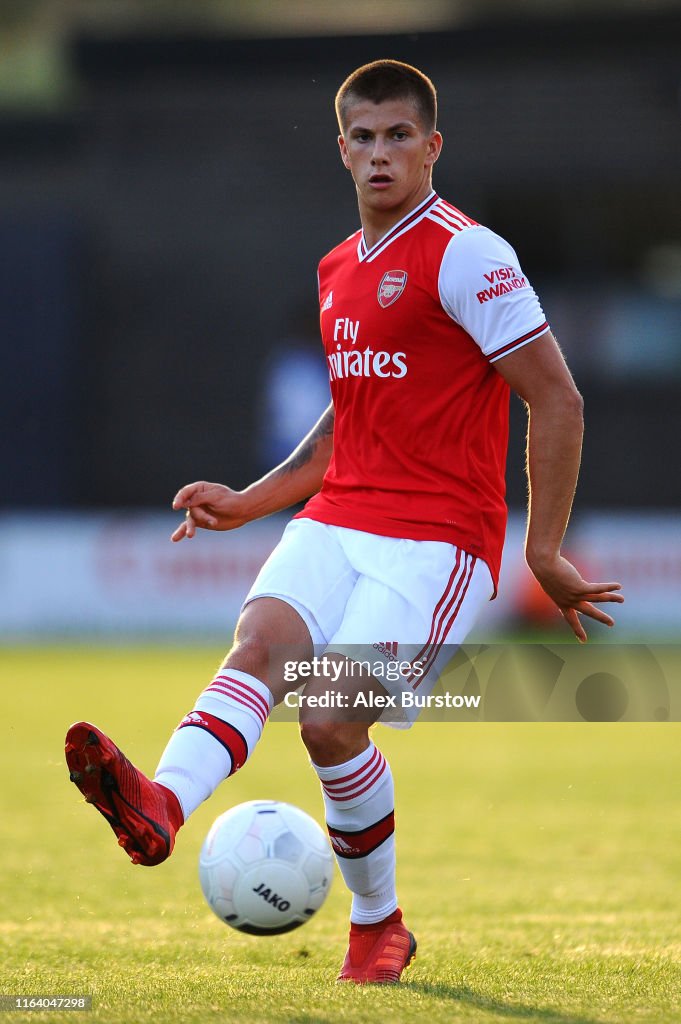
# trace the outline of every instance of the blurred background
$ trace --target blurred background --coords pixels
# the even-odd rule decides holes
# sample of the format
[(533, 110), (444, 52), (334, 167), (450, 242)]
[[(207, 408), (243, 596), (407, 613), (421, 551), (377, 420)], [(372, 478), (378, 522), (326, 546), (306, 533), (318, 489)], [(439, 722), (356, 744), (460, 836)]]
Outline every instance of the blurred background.
[[(319, 257), (359, 226), (354, 191), (338, 159), (332, 97), (343, 78), (358, 64), (380, 57), (403, 59), (422, 68), (437, 84), (445, 146), (434, 180), (439, 193), (510, 240), (541, 299), (586, 401), (586, 447), (568, 548), (587, 575), (622, 581), (627, 593), (618, 637), (677, 636), (681, 625), (681, 200), (681, 3), (671, 0), (371, 0), (1, 0), (0, 9), (0, 304), (3, 388), (0, 406), (0, 639), (167, 635), (187, 639), (228, 634), (252, 577), (281, 534), (284, 520), (267, 520), (237, 532), (172, 546), (170, 502), (179, 485), (203, 477), (242, 487), (286, 454), (326, 405), (328, 388), (317, 332), (316, 267)], [(511, 522), (500, 595), (482, 629), (553, 625), (552, 613), (522, 566), (524, 410), (514, 398), (508, 477)]]

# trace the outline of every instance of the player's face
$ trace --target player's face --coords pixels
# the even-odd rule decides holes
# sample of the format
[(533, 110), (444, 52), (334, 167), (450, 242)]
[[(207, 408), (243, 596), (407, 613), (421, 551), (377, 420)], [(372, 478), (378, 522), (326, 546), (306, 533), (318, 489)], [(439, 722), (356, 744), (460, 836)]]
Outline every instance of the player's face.
[(422, 124), (415, 104), (410, 100), (397, 99), (377, 104), (361, 99), (347, 109), (343, 133), (338, 139), (343, 163), (350, 170), (358, 192), (360, 207), (370, 211), (403, 214), (423, 199), (431, 189), (431, 172), (442, 148), (442, 138), (439, 132), (426, 132)]

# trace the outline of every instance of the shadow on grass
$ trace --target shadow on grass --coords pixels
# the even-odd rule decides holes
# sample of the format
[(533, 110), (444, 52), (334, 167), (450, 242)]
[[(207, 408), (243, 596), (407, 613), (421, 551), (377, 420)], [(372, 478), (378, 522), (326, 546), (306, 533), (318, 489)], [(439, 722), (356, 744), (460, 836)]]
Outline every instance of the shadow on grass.
[(564, 1014), (553, 1009), (536, 1007), (518, 1003), (512, 1004), (489, 998), (464, 985), (456, 986), (410, 980), (405, 987), (422, 994), (441, 999), (448, 999), (473, 1008), (513, 1019), (541, 1022), (545, 1024), (598, 1024), (597, 1019), (579, 1014)]

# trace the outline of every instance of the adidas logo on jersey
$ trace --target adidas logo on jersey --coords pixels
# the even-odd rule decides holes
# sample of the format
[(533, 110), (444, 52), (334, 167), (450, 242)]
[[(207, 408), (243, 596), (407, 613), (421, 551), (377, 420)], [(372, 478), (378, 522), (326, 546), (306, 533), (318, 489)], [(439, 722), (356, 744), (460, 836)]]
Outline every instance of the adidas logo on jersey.
[(330, 291), (323, 303), (320, 312), (323, 312), (331, 308), (333, 304), (333, 291)]

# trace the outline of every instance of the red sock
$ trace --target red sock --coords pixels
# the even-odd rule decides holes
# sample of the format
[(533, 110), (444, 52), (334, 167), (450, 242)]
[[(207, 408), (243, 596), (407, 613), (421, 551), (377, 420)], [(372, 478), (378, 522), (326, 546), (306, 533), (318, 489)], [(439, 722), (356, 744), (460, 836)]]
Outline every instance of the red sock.
[(160, 783), (155, 784), (163, 791), (166, 797), (167, 807), (170, 822), (176, 833), (184, 823), (184, 816), (178, 799), (174, 792)]
[(351, 921), (350, 930), (350, 935), (358, 935), (383, 929), (386, 924), (399, 923), (402, 919), (402, 912), (399, 907), (387, 917), (381, 921), (370, 924), (357, 924)]

